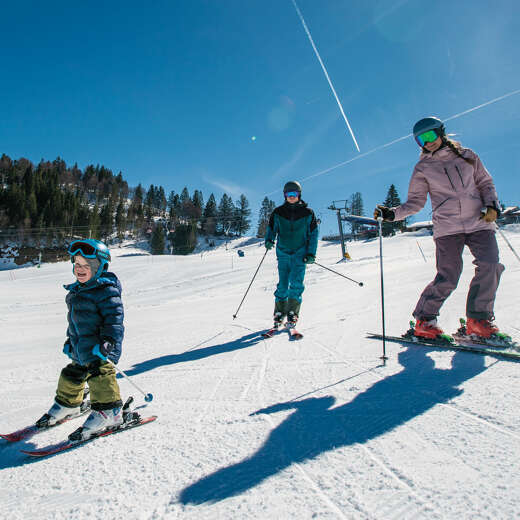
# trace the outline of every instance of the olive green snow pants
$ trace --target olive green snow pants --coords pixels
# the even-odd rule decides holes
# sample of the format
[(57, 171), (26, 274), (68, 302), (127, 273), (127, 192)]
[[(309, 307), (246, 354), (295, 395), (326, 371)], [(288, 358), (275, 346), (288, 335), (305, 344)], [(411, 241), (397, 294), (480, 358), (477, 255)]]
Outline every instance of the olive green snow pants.
[(122, 405), (119, 387), (116, 378), (116, 374), (114, 366), (111, 363), (99, 361), (83, 366), (73, 362), (62, 369), (59, 380), (56, 395), (56, 402), (64, 406), (73, 408), (79, 407), (82, 402), (85, 384), (87, 381), (90, 392), (91, 408), (95, 410), (104, 410), (114, 408)]

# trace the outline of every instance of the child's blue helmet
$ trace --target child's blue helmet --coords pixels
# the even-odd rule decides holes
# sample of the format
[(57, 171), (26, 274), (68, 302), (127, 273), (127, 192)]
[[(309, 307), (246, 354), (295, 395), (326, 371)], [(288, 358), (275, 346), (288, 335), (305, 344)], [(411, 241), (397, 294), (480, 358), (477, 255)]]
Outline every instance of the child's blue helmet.
[(74, 258), (76, 254), (80, 254), (87, 259), (97, 259), (100, 264), (98, 269), (93, 278), (98, 278), (100, 274), (108, 269), (108, 265), (111, 260), (111, 255), (108, 247), (101, 241), (93, 239), (82, 239), (80, 240), (76, 240), (71, 243), (68, 248), (68, 253), (71, 258), (71, 262), (74, 263)]

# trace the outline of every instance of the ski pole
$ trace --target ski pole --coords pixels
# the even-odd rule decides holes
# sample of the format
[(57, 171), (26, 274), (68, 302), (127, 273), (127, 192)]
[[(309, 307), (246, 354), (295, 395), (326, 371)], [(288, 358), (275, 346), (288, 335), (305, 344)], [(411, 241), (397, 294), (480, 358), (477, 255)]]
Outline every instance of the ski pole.
[(427, 261), (424, 254), (422, 249), (417, 239), (416, 242), (420, 251), (425, 262), (426, 264), (427, 262)]
[(246, 297), (255, 278), (265, 258), (268, 251), (267, 247), (266, 250), (258, 266), (250, 283), (234, 315), (233, 314), (233, 318), (234, 320), (237, 316), (239, 311)]
[(385, 322), (385, 316), (384, 293), (384, 286), (383, 265), (382, 242), (382, 225), (383, 219), (380, 211), (380, 214), (377, 219), (379, 226), (378, 225), (379, 232), (380, 254), (380, 267), (381, 289), (381, 295), (382, 317), (382, 331), (383, 351), (383, 355), (381, 358), (384, 362), (388, 359), (386, 355), (386, 345)]
[(119, 374), (120, 374), (133, 386), (140, 392), (142, 393), (146, 402), (151, 402), (153, 399), (153, 395), (150, 393), (146, 393), (138, 386), (126, 375), (124, 371), (120, 370), (116, 365), (109, 360), (111, 364)]
[(314, 264), (333, 273), (338, 275), (351, 281), (355, 283), (360, 286), (364, 286), (363, 282), (359, 282), (342, 274), (323, 265), (317, 262), (314, 262)]
[(511, 244), (505, 235), (499, 227), (497, 224), (496, 227), (500, 234), (507, 244), (517, 259), (519, 262), (520, 260), (520, 258)]

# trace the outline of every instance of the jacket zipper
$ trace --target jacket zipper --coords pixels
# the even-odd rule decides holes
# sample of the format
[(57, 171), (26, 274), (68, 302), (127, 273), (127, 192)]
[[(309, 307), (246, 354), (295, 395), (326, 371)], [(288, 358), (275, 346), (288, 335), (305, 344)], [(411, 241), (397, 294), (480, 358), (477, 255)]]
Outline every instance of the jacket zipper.
[(461, 173), (457, 165), (455, 165), (455, 167), (457, 171), (461, 181), (462, 186), (465, 187), (463, 181)]
[[(71, 321), (73, 325), (76, 332), (76, 334), (79, 340), (79, 331), (73, 316), (74, 316), (74, 308), (71, 302)], [(80, 364), (82, 364), (82, 361), (80, 355), (79, 349), (77, 343), (74, 347), (76, 355)]]
[(447, 176), (454, 191), (456, 191), (455, 186), (454, 186), (452, 181), (450, 177), (446, 168), (444, 168), (444, 170)]

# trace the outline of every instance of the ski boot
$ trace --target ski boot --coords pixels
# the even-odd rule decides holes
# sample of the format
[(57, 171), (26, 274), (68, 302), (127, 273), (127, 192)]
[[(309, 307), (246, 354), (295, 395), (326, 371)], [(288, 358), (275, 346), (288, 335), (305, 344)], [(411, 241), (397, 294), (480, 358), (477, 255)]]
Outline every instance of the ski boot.
[(481, 338), (489, 339), (491, 336), (499, 334), (499, 329), (493, 323), (494, 318), (486, 319), (480, 319), (468, 318), (466, 324), (466, 334), (472, 336), (474, 335)]
[(434, 318), (429, 320), (423, 319), (418, 319), (413, 328), (413, 334), (417, 337), (427, 339), (435, 339), (444, 334), (443, 330), (437, 325), (437, 320), (438, 319)]
[(284, 316), (282, 312), (278, 311), (274, 313), (273, 318), (274, 321), (273, 326), (274, 329), (278, 329), (281, 326), (283, 319)]
[(451, 344), (455, 341), (450, 335), (446, 334), (438, 327), (436, 318), (428, 320), (429, 319), (418, 319), (416, 324), (412, 319), (410, 322), (410, 328), (402, 337), (416, 341), (427, 343), (437, 343), (441, 345), (447, 345)]
[(69, 435), (69, 440), (74, 441), (87, 440), (98, 435), (107, 430), (115, 429), (123, 423), (123, 417), (122, 408), (119, 406), (112, 409), (102, 410), (92, 410), (83, 425)]
[(289, 311), (287, 315), (287, 318), (286, 327), (290, 329), (295, 328), (298, 320), (298, 315), (293, 311)]
[(297, 300), (289, 297), (287, 304), (287, 308), (288, 310), (287, 315), (287, 319), (286, 328), (294, 328), (298, 320), (299, 311), (302, 303)]
[(287, 300), (275, 300), (275, 305), (273, 317), (274, 322), (273, 329), (278, 329), (282, 324), (284, 316), (287, 314)]
[(39, 419), (35, 423), (38, 428), (47, 428), (61, 423), (73, 418), (78, 417), (87, 412), (90, 408), (90, 402), (87, 397), (89, 393), (88, 387), (84, 393), (82, 402), (80, 406), (71, 408), (62, 405), (55, 401), (51, 408)]

